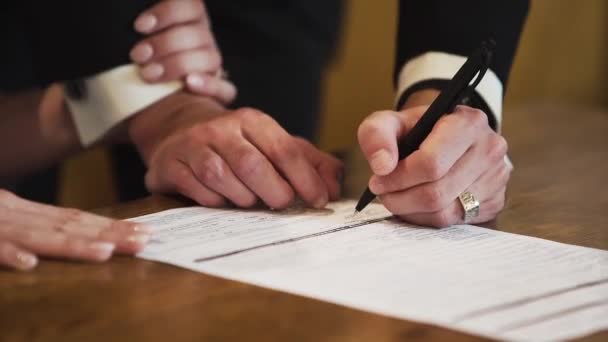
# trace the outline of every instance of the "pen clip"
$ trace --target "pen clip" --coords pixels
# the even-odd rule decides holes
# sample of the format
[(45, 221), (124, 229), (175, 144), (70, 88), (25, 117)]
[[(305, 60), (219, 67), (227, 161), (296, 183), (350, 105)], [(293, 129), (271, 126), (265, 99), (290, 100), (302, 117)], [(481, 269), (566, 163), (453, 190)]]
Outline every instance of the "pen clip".
[(492, 52), (495, 45), (494, 41), (490, 40), (489, 42), (483, 42), (482, 48), (480, 68), (475, 79), (469, 84), (457, 103), (466, 104), (470, 98), (472, 93), (483, 78), (485, 74), (489, 68), (492, 58)]

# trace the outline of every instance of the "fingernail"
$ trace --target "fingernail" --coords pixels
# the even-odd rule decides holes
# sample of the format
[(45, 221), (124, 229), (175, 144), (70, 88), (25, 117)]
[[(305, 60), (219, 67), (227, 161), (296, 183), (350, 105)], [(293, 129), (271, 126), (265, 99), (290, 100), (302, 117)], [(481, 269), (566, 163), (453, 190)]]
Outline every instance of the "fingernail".
[(164, 72), (164, 67), (161, 65), (157, 63), (153, 63), (144, 67), (141, 71), (142, 77), (147, 80), (155, 80), (161, 77)]
[(126, 240), (134, 244), (142, 246), (146, 244), (149, 240), (150, 239), (150, 235), (149, 234), (139, 233), (138, 234), (134, 234), (129, 236)]
[(200, 90), (204, 87), (205, 81), (200, 75), (199, 75), (192, 74), (187, 76), (186, 81), (189, 86)]
[(133, 230), (135, 232), (147, 234), (151, 234), (153, 232), (152, 228), (146, 225), (139, 224), (135, 224), (137, 225), (134, 225)]
[(321, 209), (324, 208), (328, 201), (327, 195), (325, 195), (321, 197), (313, 204), (313, 207), (317, 209)]
[(148, 14), (144, 14), (137, 18), (135, 22), (135, 28), (138, 32), (143, 33), (147, 33), (151, 31), (156, 26), (158, 21), (156, 17), (154, 15)]
[(130, 54), (132, 60), (138, 63), (144, 63), (150, 59), (152, 57), (153, 53), (153, 49), (151, 45), (147, 43), (137, 44), (131, 51)]
[(17, 252), (16, 258), (17, 260), (17, 267), (22, 270), (26, 270), (34, 268), (37, 264), (38, 260), (36, 256), (32, 254), (24, 252)]
[(93, 252), (98, 258), (103, 259), (108, 257), (111, 256), (111, 255), (115, 248), (115, 244), (114, 243), (106, 242), (93, 242), (88, 246), (89, 250)]
[(384, 192), (384, 188), (382, 183), (377, 176), (372, 176), (369, 183), (369, 187), (373, 194), (381, 194)]

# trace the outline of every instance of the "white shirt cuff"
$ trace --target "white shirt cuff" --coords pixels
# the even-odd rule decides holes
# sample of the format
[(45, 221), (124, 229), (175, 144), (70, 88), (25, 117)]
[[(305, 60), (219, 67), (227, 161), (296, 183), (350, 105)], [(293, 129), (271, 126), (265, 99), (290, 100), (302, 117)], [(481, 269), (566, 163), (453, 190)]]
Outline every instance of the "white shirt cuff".
[(124, 65), (92, 76), (78, 81), (81, 89), (80, 96), (70, 96), (66, 93), (66, 100), (75, 124), (79, 138), (83, 146), (88, 146), (102, 137), (118, 124), (139, 111), (182, 88), (182, 83), (178, 81), (156, 84), (145, 83), (139, 76), (137, 67), (133, 65)]
[[(467, 57), (440, 52), (427, 52), (408, 61), (402, 68), (399, 74), (398, 81), (397, 101), (406, 90), (417, 83), (427, 80), (436, 79), (441, 79), (450, 80), (465, 62)], [(480, 95), (487, 104), (495, 117), (499, 128), (501, 123), (502, 115), (503, 91), (503, 86), (500, 80), (492, 70), (488, 70), (484, 77), (476, 88), (476, 92)]]

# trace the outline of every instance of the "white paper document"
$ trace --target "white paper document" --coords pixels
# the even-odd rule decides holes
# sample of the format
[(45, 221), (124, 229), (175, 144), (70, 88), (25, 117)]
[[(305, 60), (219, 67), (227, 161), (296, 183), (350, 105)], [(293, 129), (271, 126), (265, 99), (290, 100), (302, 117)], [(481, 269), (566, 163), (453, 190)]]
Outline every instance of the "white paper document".
[(570, 245), (468, 225), (464, 225), (443, 229), (433, 229), (407, 225), (392, 218), (381, 205), (373, 204), (357, 217), (351, 217), (355, 202), (345, 201), (330, 204), (327, 210), (294, 209), (280, 212), (230, 209), (210, 209), (198, 207), (175, 209), (132, 219), (155, 228), (155, 236), (139, 257), (171, 264), (209, 274), (296, 294), (393, 317), (435, 324), (457, 330), (498, 339), (513, 340), (553, 341), (578, 337), (608, 328), (608, 251)]

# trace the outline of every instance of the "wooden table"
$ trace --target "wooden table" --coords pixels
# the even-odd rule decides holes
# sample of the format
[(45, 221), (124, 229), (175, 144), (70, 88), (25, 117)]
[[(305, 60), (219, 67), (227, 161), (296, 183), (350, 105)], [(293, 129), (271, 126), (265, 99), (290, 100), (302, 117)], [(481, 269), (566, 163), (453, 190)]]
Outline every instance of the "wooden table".
[[(31, 341), (40, 340), (67, 341), (162, 340), (355, 340), (359, 341), (423, 339), (469, 341), (482, 339), (434, 326), (393, 319), (293, 295), (205, 275), (162, 264), (118, 256), (107, 264), (93, 265), (45, 260), (35, 272), (23, 273), (0, 271), (0, 341)], [(585, 246), (608, 249), (608, 113), (594, 110), (566, 110), (556, 107), (538, 106), (508, 113), (503, 131), (510, 142), (510, 154), (515, 165), (507, 207), (497, 221), (487, 224), (496, 229)], [(182, 205), (179, 201), (160, 197), (152, 197), (99, 211), (114, 217), (125, 218)], [(367, 176), (363, 174), (347, 179), (348, 188), (359, 192)], [(584, 339), (592, 341), (608, 340), (608, 331)], [(347, 170), (364, 170), (360, 158), (350, 157), (350, 163), (360, 165)]]

